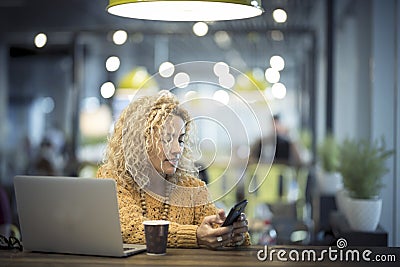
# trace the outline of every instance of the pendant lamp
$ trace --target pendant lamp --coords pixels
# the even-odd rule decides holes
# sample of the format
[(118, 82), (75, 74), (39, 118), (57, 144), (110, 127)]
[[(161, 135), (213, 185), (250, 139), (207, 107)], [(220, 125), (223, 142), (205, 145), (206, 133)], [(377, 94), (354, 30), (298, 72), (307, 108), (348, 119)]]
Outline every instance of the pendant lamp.
[(262, 0), (109, 0), (109, 4), (106, 10), (111, 14), (123, 17), (149, 20), (172, 21), (213, 21), (232, 20), (249, 18), (261, 15), (263, 12), (260, 2)]

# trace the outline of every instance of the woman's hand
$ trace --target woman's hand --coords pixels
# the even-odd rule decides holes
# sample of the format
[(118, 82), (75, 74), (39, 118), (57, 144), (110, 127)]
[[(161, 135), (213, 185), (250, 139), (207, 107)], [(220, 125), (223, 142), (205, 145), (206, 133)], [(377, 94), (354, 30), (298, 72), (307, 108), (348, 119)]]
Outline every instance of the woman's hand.
[(221, 208), (216, 216), (214, 215), (205, 217), (203, 221), (197, 230), (197, 238), (199, 246), (205, 246), (213, 249), (229, 245), (241, 245), (245, 240), (246, 233), (248, 232), (248, 223), (245, 215), (243, 212), (236, 222), (232, 226), (213, 228), (213, 224), (222, 224), (225, 218), (225, 213)]
[(222, 224), (225, 217), (225, 213), (221, 208), (216, 215), (206, 216), (200, 225), (197, 230), (197, 241), (199, 246), (205, 246), (209, 248), (213, 248), (214, 249), (220, 247), (225, 246), (231, 243), (232, 231), (234, 227), (232, 226), (213, 228), (213, 224)]
[(236, 222), (233, 223), (233, 227), (231, 239), (231, 244), (239, 246), (242, 245), (245, 240), (246, 234), (248, 231), (248, 222), (244, 213), (241, 213), (241, 214)]

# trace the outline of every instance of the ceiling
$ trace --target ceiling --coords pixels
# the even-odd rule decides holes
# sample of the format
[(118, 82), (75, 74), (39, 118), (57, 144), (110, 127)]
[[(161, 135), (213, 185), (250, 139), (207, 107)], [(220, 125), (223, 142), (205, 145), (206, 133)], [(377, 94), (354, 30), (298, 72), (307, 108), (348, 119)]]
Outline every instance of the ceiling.
[[(123, 75), (135, 66), (146, 66), (150, 73), (158, 72), (156, 57), (169, 57), (174, 64), (196, 61), (225, 61), (231, 66), (244, 71), (231, 62), (240, 58), (249, 70), (256, 67), (265, 68), (269, 65), (267, 61), (272, 54), (282, 54), (285, 59), (285, 69), (281, 75), (281, 79), (288, 83), (288, 89), (298, 89), (302, 75), (307, 69), (302, 61), (307, 56), (306, 49), (312, 48), (310, 40), (314, 35), (314, 27), (310, 19), (315, 11), (322, 8), (316, 6), (321, 1), (315, 0), (262, 0), (262, 5), (265, 11), (261, 16), (248, 19), (209, 23), (209, 33), (204, 37), (197, 37), (192, 32), (193, 22), (172, 22), (150, 21), (122, 18), (106, 13), (107, 0), (0, 0), (0, 44), (9, 45), (11, 58), (18, 60), (10, 60), (10, 96), (13, 100), (32, 98), (32, 94), (55, 95), (57, 103), (62, 103), (65, 98), (63, 87), (70, 88), (59, 77), (68, 79), (70, 74), (65, 69), (70, 69), (70, 61), (63, 60), (64, 56), (76, 58), (73, 50), (77, 42), (84, 44), (85, 68), (84, 84), (79, 84), (82, 88), (82, 96), (98, 95), (101, 84), (108, 80), (118, 80), (116, 75)], [(127, 44), (120, 46), (113, 45), (109, 34), (118, 29), (125, 29), (129, 34), (130, 38)], [(118, 73), (108, 73), (104, 67), (105, 59), (111, 55), (118, 55), (123, 59)], [(271, 12), (278, 7), (285, 9), (288, 14), (288, 22), (281, 24), (274, 23)], [(231, 45), (225, 49), (218, 46), (214, 38), (216, 33), (226, 31), (231, 39)], [(33, 46), (33, 37), (40, 32), (45, 32), (48, 36), (48, 44), (42, 49), (38, 49)], [(46, 56), (53, 53), (61, 56), (59, 61), (42, 57), (24, 57), (38, 54)], [(285, 35), (283, 41), (275, 41), (272, 34), (276, 29)], [(292, 100), (284, 109), (296, 108), (296, 100)], [(140, 42), (135, 38), (141, 35)], [(52, 90), (57, 85), (58, 90)], [(164, 51), (168, 55), (161, 55)]]
[[(103, 31), (112, 30), (116, 28), (124, 28), (130, 31), (139, 31), (144, 29), (148, 32), (159, 33), (184, 33), (190, 31), (192, 23), (184, 22), (175, 23), (171, 22), (149, 21), (122, 18), (111, 15), (106, 12), (107, 0), (0, 0), (0, 30), (5, 32), (48, 31), (69, 31), (73, 32), (80, 31)], [(278, 28), (299, 31), (309, 28), (309, 19), (316, 1), (314, 0), (262, 0), (262, 5), (265, 11), (263, 15), (253, 18), (233, 21), (217, 22), (212, 25), (212, 30), (217, 30), (222, 29), (230, 31), (240, 32), (258, 30), (263, 31)], [(272, 21), (271, 12), (278, 7), (284, 8), (290, 16), (288, 22), (282, 25), (278, 25)]]
[[(46, 32), (49, 38), (47, 52), (51, 51), (62, 52), (73, 44), (77, 36), (84, 37), (85, 42), (89, 45), (92, 51), (102, 51), (104, 55), (115, 53), (115, 46), (110, 46), (110, 32), (120, 29), (125, 29), (131, 36), (137, 32), (150, 38), (144, 38), (140, 53), (147, 56), (154, 55), (162, 40), (168, 44), (168, 54), (176, 57), (175, 63), (184, 62), (188, 60), (222, 60), (239, 55), (246, 67), (265, 67), (267, 58), (273, 53), (285, 54), (286, 66), (293, 66), (310, 46), (309, 39), (314, 27), (310, 23), (310, 18), (317, 2), (313, 0), (262, 0), (262, 5), (265, 11), (261, 16), (253, 18), (233, 21), (224, 21), (209, 23), (209, 32), (206, 37), (200, 38), (195, 36), (192, 32), (193, 22), (171, 22), (151, 21), (123, 18), (106, 13), (107, 0), (0, 0), (0, 36), (13, 48), (12, 53), (41, 53), (32, 46), (33, 36), (39, 32)], [(231, 45), (228, 50), (219, 49), (213, 38), (214, 34), (220, 31), (226, 31), (231, 36)], [(288, 14), (288, 22), (281, 24), (275, 23), (272, 18), (272, 11), (277, 7), (285, 9)], [(280, 30), (284, 35), (284, 41), (273, 40), (271, 33), (275, 30)], [(222, 52), (225, 58), (221, 58)]]

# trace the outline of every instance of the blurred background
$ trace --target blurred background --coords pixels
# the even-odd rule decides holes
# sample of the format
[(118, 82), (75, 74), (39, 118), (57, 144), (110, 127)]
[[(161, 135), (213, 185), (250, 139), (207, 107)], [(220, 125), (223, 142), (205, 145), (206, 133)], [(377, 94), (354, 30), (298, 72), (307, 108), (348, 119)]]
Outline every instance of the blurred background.
[[(202, 138), (215, 140), (216, 147), (203, 145), (204, 152), (210, 154), (220, 151), (214, 161), (203, 160), (209, 183), (219, 205), (228, 209), (237, 199), (245, 197), (252, 200), (248, 208), (249, 215), (257, 224), (253, 225), (253, 243), (272, 243), (331, 244), (335, 238), (329, 212), (337, 209), (332, 192), (325, 194), (318, 187), (319, 161), (317, 155), (318, 144), (331, 132), (339, 143), (346, 138), (372, 140), (383, 137), (388, 148), (399, 151), (400, 145), (400, 27), (400, 2), (395, 0), (263, 0), (262, 5), (265, 11), (261, 16), (244, 20), (212, 22), (162, 22), (121, 18), (106, 13), (107, 0), (90, 1), (74, 0), (0, 0), (0, 182), (5, 194), (2, 205), (9, 201), (9, 214), (1, 223), (10, 223), (18, 227), (13, 193), (12, 180), (15, 174), (36, 174), (93, 177), (103, 156), (107, 138), (120, 111), (127, 105), (139, 88), (147, 94), (172, 87), (162, 78), (179, 79), (163, 72), (168, 66), (197, 61), (206, 61), (230, 65), (233, 76), (226, 86), (246, 97), (268, 131), (274, 128), (268, 122), (276, 114), (285, 135), (295, 144), (298, 156), (287, 161), (275, 161), (272, 168), (267, 164), (256, 171), (246, 165), (244, 177), (255, 175), (259, 180), (250, 182), (261, 187), (254, 193), (249, 193), (245, 182), (233, 190), (229, 189), (241, 176), (236, 165), (257, 150), (257, 134), (249, 129), (249, 143), (233, 143), (232, 151), (226, 149), (230, 144), (215, 124), (203, 123), (200, 133)], [(384, 185), (380, 193), (383, 203), (379, 226), (387, 236), (387, 245), (400, 246), (400, 181), (398, 152), (385, 162), (388, 171), (381, 180)], [(178, 94), (185, 100), (198, 96), (235, 106), (233, 99), (208, 85), (181, 89)], [(193, 107), (192, 113), (201, 114), (207, 113), (229, 123), (230, 118), (214, 105)], [(226, 155), (233, 155), (233, 162), (229, 163)], [(268, 179), (263, 183), (259, 182), (268, 174)]]

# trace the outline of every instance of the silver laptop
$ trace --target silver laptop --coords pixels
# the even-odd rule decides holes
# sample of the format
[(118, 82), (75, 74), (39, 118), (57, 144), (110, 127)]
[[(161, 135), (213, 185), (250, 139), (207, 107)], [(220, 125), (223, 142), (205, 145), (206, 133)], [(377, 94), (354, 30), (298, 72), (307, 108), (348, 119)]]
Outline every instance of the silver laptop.
[(105, 179), (46, 176), (14, 176), (14, 186), (19, 219), (22, 243), (25, 251), (31, 251), (78, 254), (121, 257), (128, 256), (142, 252), (146, 250), (146, 246), (137, 244), (123, 244), (120, 226), (115, 180)]

